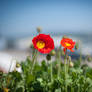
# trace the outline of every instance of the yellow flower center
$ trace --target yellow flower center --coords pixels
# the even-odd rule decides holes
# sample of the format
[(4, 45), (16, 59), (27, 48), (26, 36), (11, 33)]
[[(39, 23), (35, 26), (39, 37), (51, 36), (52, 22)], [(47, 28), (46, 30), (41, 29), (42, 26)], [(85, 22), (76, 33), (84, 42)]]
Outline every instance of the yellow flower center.
[(38, 41), (37, 43), (37, 47), (40, 49), (44, 48), (45, 47), (45, 43), (42, 41)]
[(64, 44), (67, 46), (71, 46), (71, 44), (67, 43)]

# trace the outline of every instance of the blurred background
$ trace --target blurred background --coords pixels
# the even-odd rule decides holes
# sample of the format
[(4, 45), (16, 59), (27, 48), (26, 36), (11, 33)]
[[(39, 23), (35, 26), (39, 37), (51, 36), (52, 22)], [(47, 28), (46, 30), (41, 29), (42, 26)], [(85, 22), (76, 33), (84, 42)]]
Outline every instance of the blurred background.
[(6, 53), (13, 56), (15, 58), (16, 58), (20, 60), (25, 59), (26, 56), (31, 54), (29, 48), (32, 41), (31, 41), (34, 36), (37, 35), (36, 27), (41, 27), (42, 29), (42, 33), (50, 34), (53, 38), (55, 42), (55, 46), (57, 47), (60, 45), (60, 41), (63, 35), (66, 35), (72, 38), (76, 41), (79, 41), (80, 39), (82, 50), (82, 54), (85, 55), (89, 54), (92, 55), (92, 0), (0, 0), (0, 53)]

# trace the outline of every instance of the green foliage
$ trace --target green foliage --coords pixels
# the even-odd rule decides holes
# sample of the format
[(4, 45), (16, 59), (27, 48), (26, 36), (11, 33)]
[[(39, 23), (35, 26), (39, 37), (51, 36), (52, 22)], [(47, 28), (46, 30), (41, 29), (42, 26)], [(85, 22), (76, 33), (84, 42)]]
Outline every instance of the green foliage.
[(58, 65), (57, 60), (52, 62), (53, 80), (54, 81), (51, 81), (50, 74), (51, 70), (50, 69), (50, 65), (49, 60), (47, 63), (44, 59), (41, 63), (36, 62), (33, 69), (33, 72), (31, 72), (32, 70), (33, 63), (30, 59), (30, 57), (28, 57), (25, 62), (23, 62), (19, 65), (21, 65), (22, 72), (20, 73), (16, 71), (10, 72), (7, 74), (0, 72), (0, 92), (3, 92), (3, 88), (8, 88), (9, 90), (9, 92), (65, 92), (65, 84), (66, 82), (68, 92), (92, 92), (92, 69), (90, 68), (86, 65), (82, 65), (81, 67), (79, 61), (74, 62), (75, 67), (70, 67), (68, 71), (67, 72), (66, 79), (65, 81), (64, 67), (63, 63), (60, 63), (61, 68), (60, 72), (60, 76), (58, 78)]

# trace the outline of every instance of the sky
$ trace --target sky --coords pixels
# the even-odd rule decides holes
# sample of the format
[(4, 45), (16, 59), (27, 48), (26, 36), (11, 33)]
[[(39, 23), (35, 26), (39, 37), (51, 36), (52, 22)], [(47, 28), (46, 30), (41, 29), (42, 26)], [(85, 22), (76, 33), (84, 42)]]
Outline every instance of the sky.
[(43, 33), (56, 32), (54, 33), (63, 32), (81, 32), (79, 33), (90, 32), (88, 33), (92, 32), (92, 0), (0, 0), (0, 34), (2, 34), (4, 36), (12, 38), (16, 37), (27, 36), (31, 35), (36, 33), (36, 29), (38, 26), (42, 27), (43, 31)]

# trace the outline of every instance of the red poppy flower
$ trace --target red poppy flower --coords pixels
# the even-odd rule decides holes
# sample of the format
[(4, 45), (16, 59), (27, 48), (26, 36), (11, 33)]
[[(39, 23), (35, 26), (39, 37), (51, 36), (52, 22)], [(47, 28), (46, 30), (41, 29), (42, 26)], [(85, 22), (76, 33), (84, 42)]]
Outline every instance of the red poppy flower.
[(54, 42), (52, 38), (51, 39), (50, 35), (42, 34), (37, 35), (36, 37), (34, 37), (32, 41), (35, 49), (36, 49), (40, 52), (44, 54), (50, 53), (50, 50), (51, 52), (54, 48)]
[(75, 43), (72, 39), (68, 38), (63, 38), (61, 41), (61, 45), (65, 48), (63, 49), (65, 53), (66, 49), (68, 49), (72, 52), (74, 52), (74, 50), (71, 50), (74, 48), (75, 44)]

